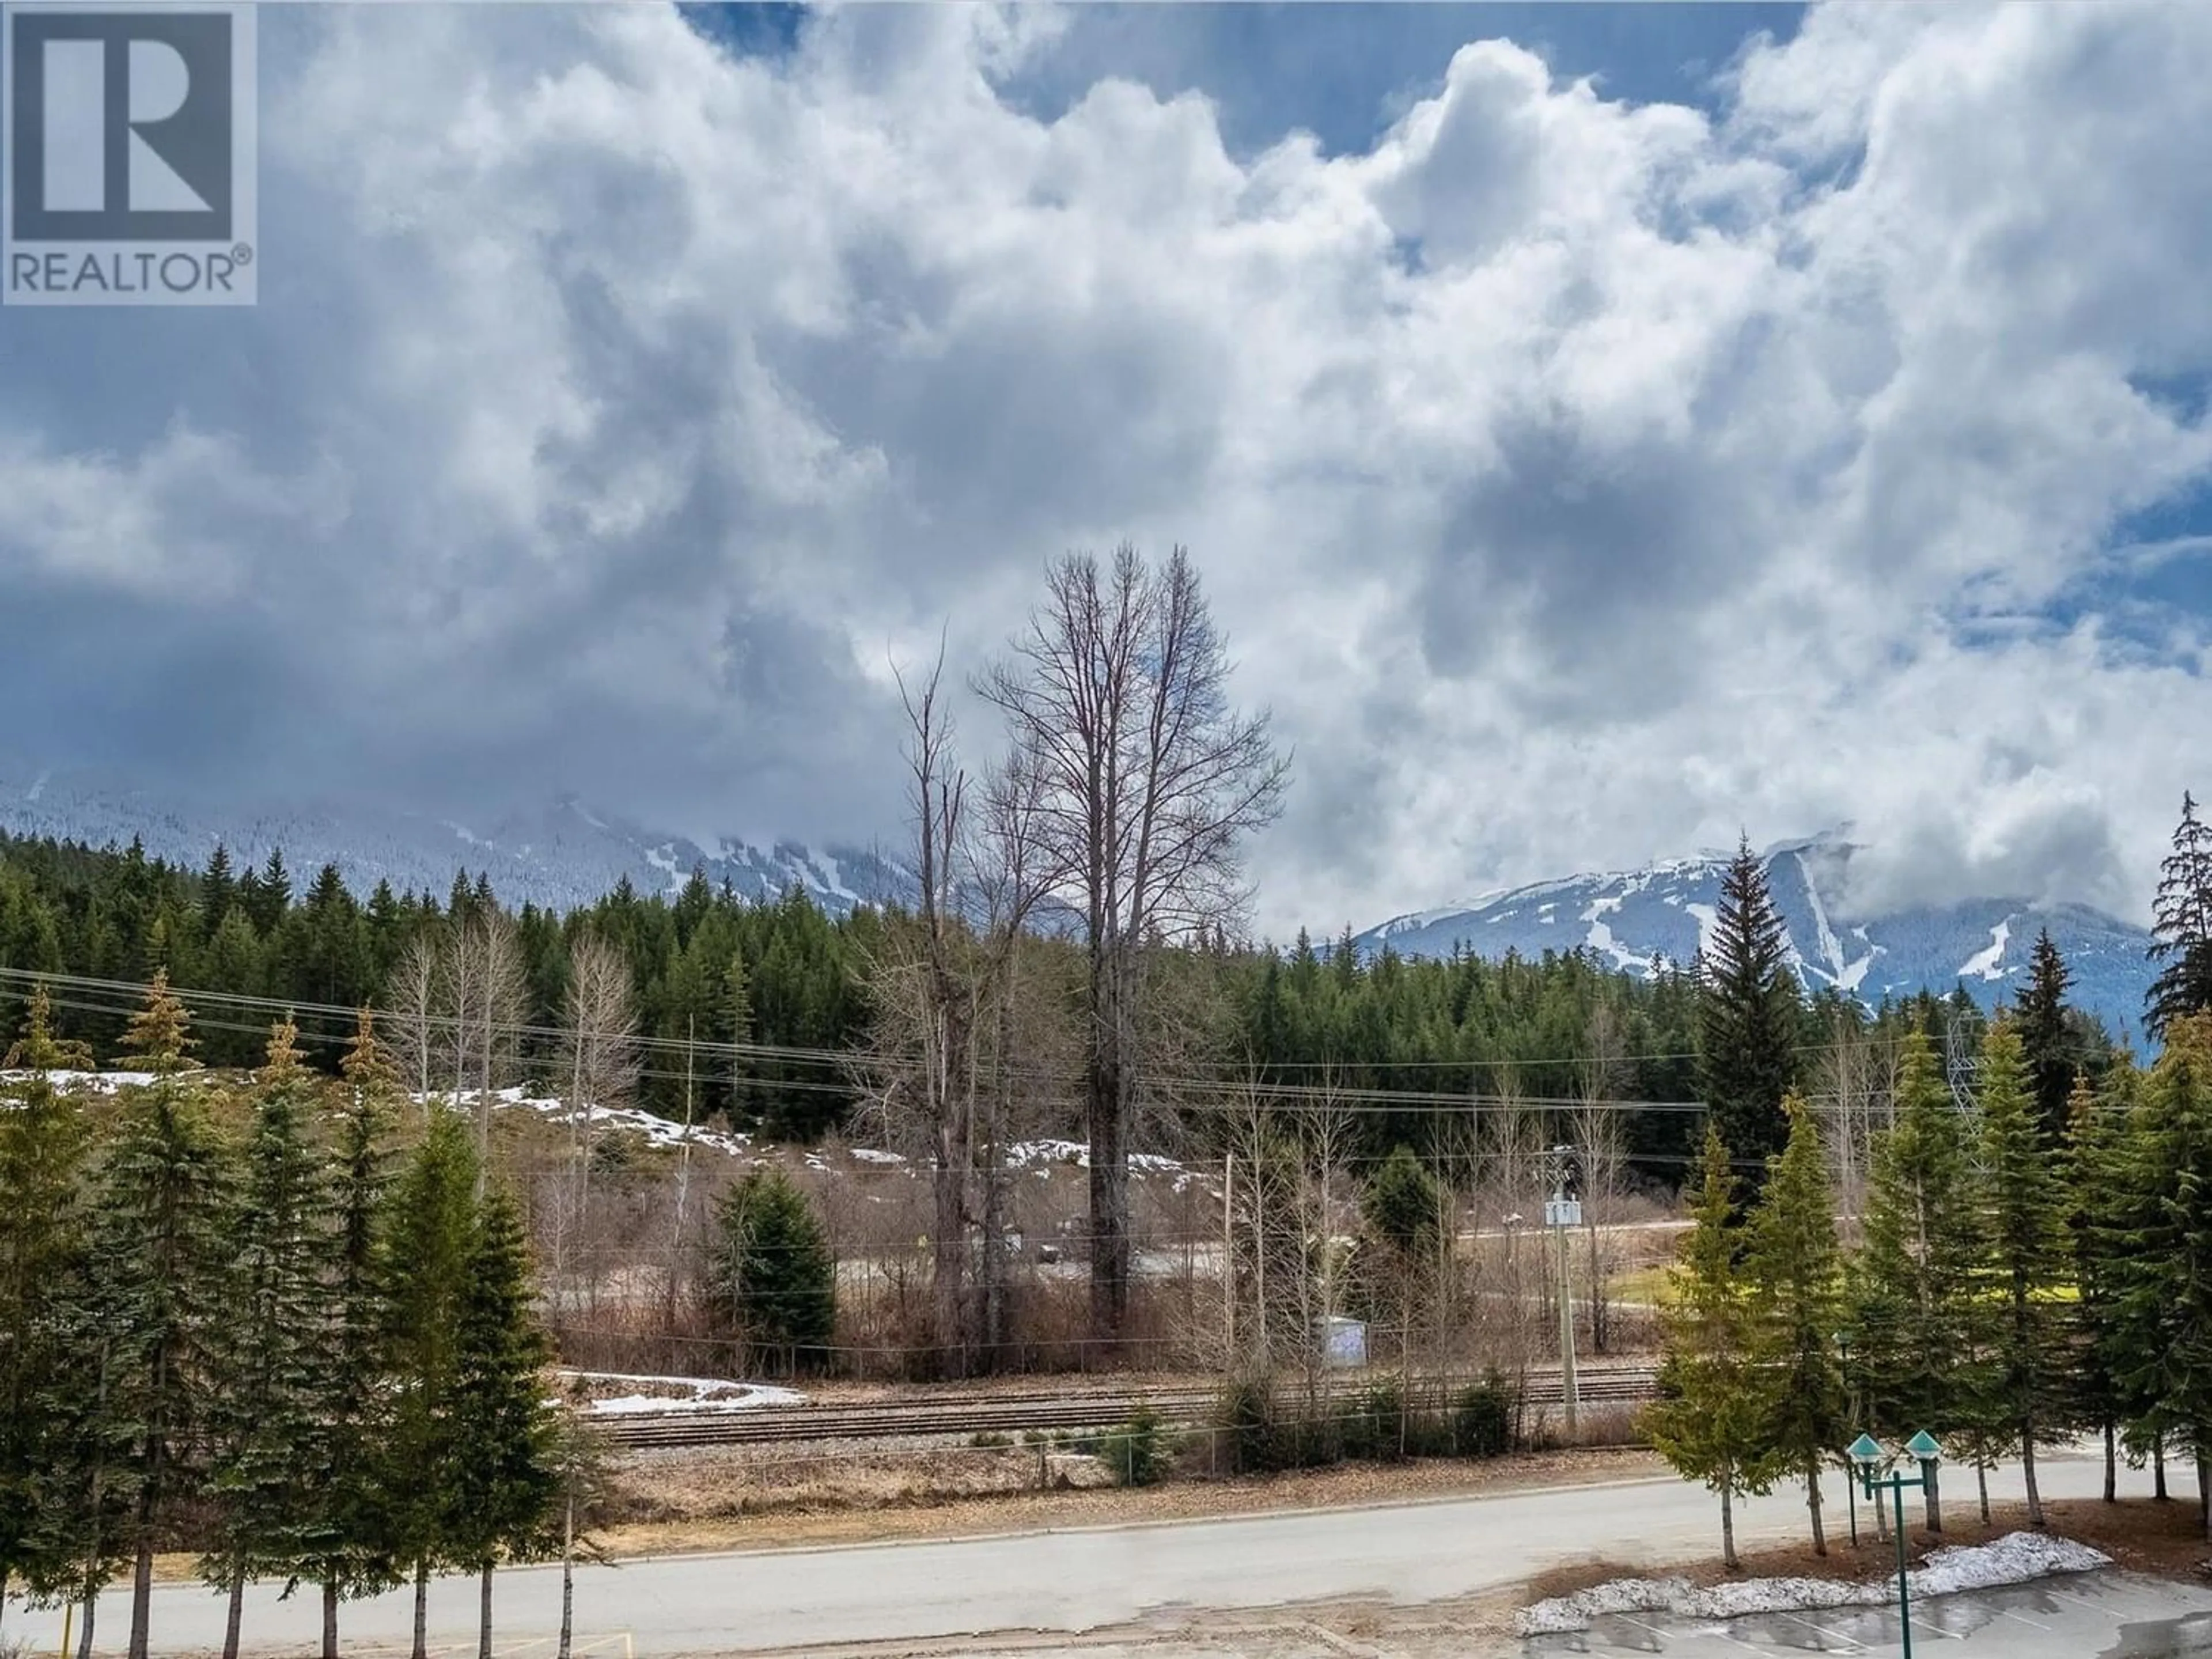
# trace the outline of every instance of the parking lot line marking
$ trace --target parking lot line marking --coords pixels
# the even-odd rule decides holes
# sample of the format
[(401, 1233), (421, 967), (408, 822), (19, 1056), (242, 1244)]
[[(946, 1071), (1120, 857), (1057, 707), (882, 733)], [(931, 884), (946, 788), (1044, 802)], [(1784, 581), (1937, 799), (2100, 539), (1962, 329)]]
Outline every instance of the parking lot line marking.
[(2045, 1593), (2058, 1599), (2075, 1602), (2079, 1605), (2103, 1611), (2106, 1611), (2106, 1606), (2104, 1602), (2045, 1585), (2037, 1586)]
[(1779, 1616), (1814, 1631), (1820, 1635), (1848, 1644), (1844, 1651), (1866, 1652), (1865, 1644), (1842, 1632), (1832, 1630), (1812, 1620), (1795, 1613), (1784, 1613)]
[(1989, 1609), (2001, 1616), (2039, 1630), (2048, 1631), (2051, 1628), (2049, 1625), (2002, 1608)]

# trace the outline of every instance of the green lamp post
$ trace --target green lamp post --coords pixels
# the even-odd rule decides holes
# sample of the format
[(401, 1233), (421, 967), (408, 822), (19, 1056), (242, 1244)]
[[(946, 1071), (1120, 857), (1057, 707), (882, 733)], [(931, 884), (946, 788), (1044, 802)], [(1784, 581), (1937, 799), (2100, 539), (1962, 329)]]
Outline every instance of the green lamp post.
[(1931, 1468), (1941, 1458), (1941, 1444), (1924, 1430), (1916, 1432), (1902, 1450), (1922, 1466), (1923, 1473), (1909, 1479), (1893, 1465), (1886, 1479), (1877, 1482), (1876, 1471), (1884, 1456), (1884, 1448), (1869, 1434), (1862, 1433), (1848, 1449), (1847, 1455), (1860, 1476), (1864, 1492), (1870, 1502), (1876, 1502), (1877, 1487), (1887, 1486), (1891, 1495), (1898, 1555), (1899, 1595), (1903, 1659), (1911, 1659), (1912, 1650), (1909, 1611), (1909, 1588), (1905, 1530), (1902, 1495), (1905, 1488), (1925, 1488)]

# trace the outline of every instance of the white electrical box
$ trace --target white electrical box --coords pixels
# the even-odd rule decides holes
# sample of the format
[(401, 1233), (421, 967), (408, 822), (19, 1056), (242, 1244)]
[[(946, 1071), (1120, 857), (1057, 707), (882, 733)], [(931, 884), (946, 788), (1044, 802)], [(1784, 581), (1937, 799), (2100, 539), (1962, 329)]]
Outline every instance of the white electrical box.
[(1558, 1227), (1574, 1227), (1582, 1224), (1582, 1207), (1579, 1200), (1551, 1200), (1546, 1203), (1546, 1225)]

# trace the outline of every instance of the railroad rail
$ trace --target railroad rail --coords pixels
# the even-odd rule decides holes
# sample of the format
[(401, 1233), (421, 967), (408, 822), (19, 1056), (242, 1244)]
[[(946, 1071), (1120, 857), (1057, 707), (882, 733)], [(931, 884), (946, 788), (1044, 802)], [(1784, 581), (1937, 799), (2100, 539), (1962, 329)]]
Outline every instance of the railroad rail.
[[(1114, 1427), (1128, 1420), (1140, 1407), (1148, 1407), (1166, 1422), (1182, 1426), (1205, 1420), (1218, 1406), (1221, 1389), (1213, 1386), (1174, 1386), (1146, 1389), (1004, 1395), (857, 1406), (820, 1405), (623, 1414), (599, 1425), (611, 1443), (625, 1448), (791, 1443), (833, 1440), (1007, 1434)], [(1656, 1372), (1650, 1368), (1611, 1367), (1584, 1371), (1578, 1377), (1577, 1399), (1583, 1405), (1641, 1402), (1655, 1396)], [(1536, 1407), (1558, 1406), (1564, 1399), (1558, 1374), (1538, 1373), (1529, 1377), (1524, 1403)], [(1335, 1401), (1352, 1403), (1382, 1380), (1336, 1379), (1330, 1392)], [(1420, 1389), (1431, 1396), (1460, 1385)]]

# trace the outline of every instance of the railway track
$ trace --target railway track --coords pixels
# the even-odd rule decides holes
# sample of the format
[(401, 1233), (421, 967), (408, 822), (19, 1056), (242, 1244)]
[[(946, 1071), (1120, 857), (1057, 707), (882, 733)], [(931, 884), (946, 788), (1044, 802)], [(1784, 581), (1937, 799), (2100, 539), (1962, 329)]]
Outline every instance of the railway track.
[[(1192, 1386), (1127, 1390), (1048, 1393), (904, 1401), (890, 1405), (780, 1407), (719, 1412), (672, 1412), (623, 1415), (601, 1425), (609, 1441), (623, 1448), (793, 1443), (833, 1440), (1033, 1432), (1112, 1427), (1127, 1421), (1140, 1407), (1147, 1407), (1168, 1423), (1183, 1426), (1206, 1419), (1219, 1403), (1218, 1387)], [(1582, 1373), (1577, 1397), (1583, 1404), (1638, 1402), (1653, 1397), (1656, 1372), (1648, 1368), (1609, 1368)], [(1555, 1373), (1531, 1376), (1525, 1401), (1533, 1407), (1557, 1406), (1562, 1402), (1559, 1377)], [(1347, 1403), (1358, 1398), (1370, 1383), (1341, 1381), (1331, 1390), (1334, 1398)]]

